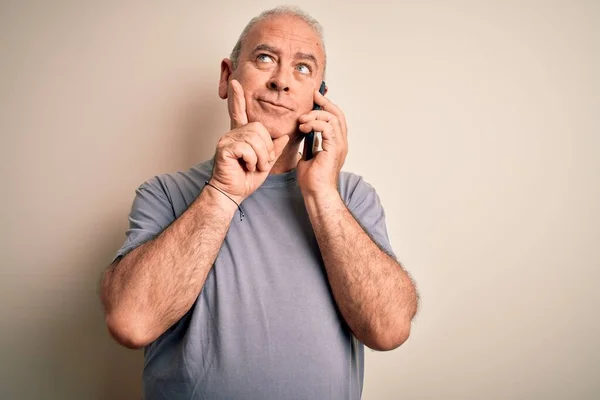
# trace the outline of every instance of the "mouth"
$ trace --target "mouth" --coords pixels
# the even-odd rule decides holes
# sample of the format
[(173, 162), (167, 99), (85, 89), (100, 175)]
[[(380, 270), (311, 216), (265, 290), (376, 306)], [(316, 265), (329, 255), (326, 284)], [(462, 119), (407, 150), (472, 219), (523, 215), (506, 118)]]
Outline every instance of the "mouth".
[(258, 99), (259, 104), (264, 107), (281, 112), (294, 111), (289, 107), (280, 103), (274, 102), (268, 100), (262, 99)]

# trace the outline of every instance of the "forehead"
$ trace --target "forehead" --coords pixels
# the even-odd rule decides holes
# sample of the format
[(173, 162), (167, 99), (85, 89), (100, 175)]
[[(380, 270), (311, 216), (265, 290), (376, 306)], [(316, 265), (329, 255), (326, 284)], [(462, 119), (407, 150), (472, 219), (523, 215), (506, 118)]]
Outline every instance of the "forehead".
[(281, 51), (312, 53), (320, 61), (324, 61), (324, 53), (322, 44), (319, 36), (309, 24), (296, 16), (272, 16), (258, 23), (249, 31), (244, 44), (245, 51), (252, 51), (258, 44), (266, 44), (279, 47)]

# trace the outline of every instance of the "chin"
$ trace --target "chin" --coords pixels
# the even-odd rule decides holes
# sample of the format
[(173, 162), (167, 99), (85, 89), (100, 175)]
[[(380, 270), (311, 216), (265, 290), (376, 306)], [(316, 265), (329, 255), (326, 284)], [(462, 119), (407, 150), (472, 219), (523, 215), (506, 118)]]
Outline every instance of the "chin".
[(272, 138), (276, 139), (285, 135), (294, 135), (297, 130), (297, 120), (295, 119), (292, 121), (282, 121), (283, 118), (258, 118), (257, 121), (262, 123), (269, 132)]
[(288, 135), (293, 135), (296, 131), (295, 127), (294, 129), (279, 127), (273, 127), (265, 126), (273, 139), (276, 139), (283, 136)]

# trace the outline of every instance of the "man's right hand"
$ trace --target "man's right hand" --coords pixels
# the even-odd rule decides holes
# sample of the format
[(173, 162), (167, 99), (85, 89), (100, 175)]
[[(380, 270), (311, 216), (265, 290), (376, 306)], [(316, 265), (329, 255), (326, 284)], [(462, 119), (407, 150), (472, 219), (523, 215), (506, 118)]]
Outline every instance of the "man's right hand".
[(283, 151), (289, 140), (289, 136), (285, 135), (273, 140), (265, 127), (259, 122), (248, 123), (244, 93), (241, 84), (236, 80), (232, 79), (229, 84), (228, 93), (228, 106), (232, 130), (219, 139), (216, 150), (213, 173), (210, 183), (216, 186), (230, 196), (239, 204), (252, 193), (264, 182), (273, 166)]

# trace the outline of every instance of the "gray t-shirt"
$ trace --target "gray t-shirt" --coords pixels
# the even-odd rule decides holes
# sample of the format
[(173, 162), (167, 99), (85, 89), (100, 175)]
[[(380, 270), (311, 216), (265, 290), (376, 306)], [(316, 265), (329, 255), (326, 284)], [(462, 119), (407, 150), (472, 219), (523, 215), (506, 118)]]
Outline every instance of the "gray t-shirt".
[[(360, 399), (363, 385), (364, 367), (364, 346), (352, 334), (338, 309), (331, 291), (318, 245), (293, 171), (271, 176), (241, 204), (246, 217), (240, 222), (239, 211), (234, 215), (227, 235), (196, 302), (180, 320), (146, 348), (143, 375), (143, 399), (263, 400), (280, 399), (327, 400)], [(130, 223), (126, 241), (115, 257), (123, 255), (159, 234), (188, 208), (203, 189), (212, 172), (213, 160), (208, 160), (184, 172), (156, 176), (137, 188), (129, 219)], [(375, 190), (358, 175), (342, 171), (338, 189), (348, 208), (363, 227), (384, 250), (393, 256), (387, 235), (384, 213)]]

